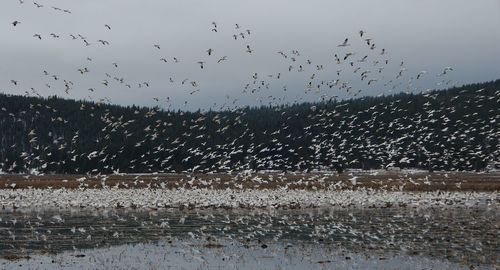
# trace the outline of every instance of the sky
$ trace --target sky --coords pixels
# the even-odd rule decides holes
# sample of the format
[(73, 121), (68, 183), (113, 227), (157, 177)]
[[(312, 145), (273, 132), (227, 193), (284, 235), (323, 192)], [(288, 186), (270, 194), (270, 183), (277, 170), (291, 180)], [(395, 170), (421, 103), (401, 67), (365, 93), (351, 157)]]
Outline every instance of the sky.
[[(223, 109), (237, 106), (278, 104), (418, 91), (500, 79), (500, 1), (496, 0), (379, 0), (312, 0), (308, 1), (274, 0), (237, 1), (231, 0), (198, 1), (120, 0), (39, 0), (40, 9), (31, 1), (2, 0), (0, 11), (0, 92), (12, 94), (50, 96), (55, 95), (71, 99), (82, 99), (126, 105), (157, 106), (167, 109)], [(349, 46), (339, 47), (347, 37)], [(367, 44), (365, 38), (370, 38), (374, 48)], [(108, 41), (110, 45), (102, 45), (98, 40)], [(11, 24), (15, 21), (21, 21), (16, 27)], [(198, 61), (204, 61), (202, 70)], [(42, 35), (40, 41), (34, 34)], [(341, 62), (335, 61), (336, 53)], [(206, 52), (213, 48), (211, 55)]]

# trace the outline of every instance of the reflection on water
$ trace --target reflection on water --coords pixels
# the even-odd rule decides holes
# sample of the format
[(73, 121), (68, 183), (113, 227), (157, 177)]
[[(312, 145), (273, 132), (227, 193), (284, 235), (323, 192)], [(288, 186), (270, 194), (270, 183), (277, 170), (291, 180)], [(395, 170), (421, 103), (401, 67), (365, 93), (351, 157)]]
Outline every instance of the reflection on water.
[[(439, 262), (457, 263), (467, 268), (471, 265), (484, 267), (498, 264), (499, 245), (498, 234), (500, 227), (499, 209), (495, 207), (462, 208), (458, 207), (443, 209), (421, 209), (399, 208), (369, 209), (313, 209), (273, 210), (227, 210), (223, 209), (181, 210), (177, 209), (154, 211), (124, 209), (102, 210), (50, 210), (26, 212), (2, 211), (0, 226), (0, 255), (9, 259), (24, 257), (38, 258), (37, 254), (55, 254), (68, 251), (72, 254), (87, 248), (88, 258), (94, 252), (101, 253), (103, 249), (112, 254), (119, 252), (140, 254), (139, 247), (150, 253), (164, 245), (171, 251), (183, 245), (204, 250), (220, 249), (221, 254), (247, 254), (252, 249), (254, 258), (261, 250), (280, 249), (289, 252), (293, 249), (298, 253), (308, 250), (314, 254), (324, 254), (314, 263), (323, 264), (338, 258), (352, 257), (375, 258), (393, 265), (409, 261), (409, 258), (427, 258), (435, 265)], [(205, 255), (200, 262), (208, 263), (210, 256)], [(237, 268), (245, 268), (241, 263)], [(276, 255), (281, 260), (287, 260)]]
[(0, 266), (10, 269), (122, 269), (246, 269), (250, 270), (259, 269), (301, 269), (399, 269), (469, 269), (469, 267), (452, 262), (419, 256), (362, 254), (338, 249), (324, 244), (314, 245), (310, 243), (302, 243), (295, 246), (288, 243), (276, 242), (268, 245), (260, 244), (251, 245), (232, 242), (226, 240), (218, 242), (218, 245), (207, 246), (194, 240), (171, 243), (160, 241), (154, 244), (130, 244), (98, 249), (87, 250), (83, 252), (67, 252), (47, 256), (35, 255), (29, 260), (0, 262)]

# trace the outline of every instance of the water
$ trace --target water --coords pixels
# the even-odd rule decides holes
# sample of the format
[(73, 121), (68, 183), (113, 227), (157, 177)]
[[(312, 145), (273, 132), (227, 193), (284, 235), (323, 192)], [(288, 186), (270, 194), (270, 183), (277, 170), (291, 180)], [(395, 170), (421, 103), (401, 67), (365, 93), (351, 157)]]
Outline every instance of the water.
[(128, 209), (94, 210), (81, 209), (61, 210), (3, 211), (0, 224), (0, 254), (4, 259), (0, 260), (0, 268), (25, 267), (37, 268), (72, 267), (77, 268), (91, 263), (95, 266), (90, 269), (111, 267), (121, 263), (123, 268), (165, 269), (164, 265), (188, 269), (198, 268), (205, 269), (214, 267), (246, 269), (259, 268), (263, 269), (318, 268), (359, 268), (402, 269), (429, 268), (452, 269), (472, 267), (490, 269), (499, 264), (500, 247), (498, 237), (500, 226), (500, 213), (497, 206), (416, 209), (395, 207), (389, 208), (357, 209), (339, 208), (258, 210), (238, 209), (171, 209), (152, 211)]

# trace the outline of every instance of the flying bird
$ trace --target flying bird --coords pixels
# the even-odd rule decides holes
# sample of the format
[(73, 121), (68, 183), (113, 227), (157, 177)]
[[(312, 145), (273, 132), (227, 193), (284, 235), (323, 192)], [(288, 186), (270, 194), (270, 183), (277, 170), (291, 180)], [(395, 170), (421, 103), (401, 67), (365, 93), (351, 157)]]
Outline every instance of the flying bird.
[(348, 38), (346, 38), (343, 43), (339, 44), (338, 47), (343, 47), (350, 46), (350, 44), (348, 44)]
[(217, 61), (219, 63), (221, 63), (222, 61), (226, 61), (227, 60), (227, 56), (224, 56)]

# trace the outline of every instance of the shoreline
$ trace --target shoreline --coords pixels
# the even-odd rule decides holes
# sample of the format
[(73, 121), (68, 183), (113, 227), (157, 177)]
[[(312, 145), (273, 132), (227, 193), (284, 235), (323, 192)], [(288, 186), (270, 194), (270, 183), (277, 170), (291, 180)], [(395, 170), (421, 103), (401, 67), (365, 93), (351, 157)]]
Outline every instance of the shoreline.
[(341, 190), (366, 189), (409, 192), (418, 191), (451, 191), (500, 192), (500, 172), (483, 172), (479, 173), (465, 172), (428, 172), (411, 170), (409, 171), (353, 171), (342, 174), (331, 172), (314, 172), (310, 173), (298, 172), (252, 172), (218, 173), (207, 174), (199, 173), (167, 174), (125, 174), (91, 175), (0, 175), (0, 189), (69, 189), (100, 189), (104, 188), (137, 189), (149, 188), (158, 189), (207, 189), (222, 190), (226, 189), (245, 190), (283, 189), (292, 190)]

